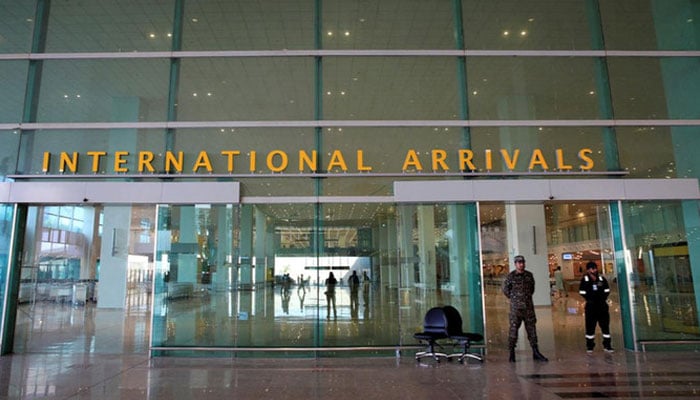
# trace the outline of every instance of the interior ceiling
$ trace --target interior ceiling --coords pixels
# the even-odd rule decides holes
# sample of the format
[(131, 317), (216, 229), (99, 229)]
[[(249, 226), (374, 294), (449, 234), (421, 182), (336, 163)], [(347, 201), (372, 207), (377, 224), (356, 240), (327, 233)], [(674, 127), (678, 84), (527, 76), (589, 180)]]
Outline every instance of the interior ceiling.
[[(395, 60), (335, 58), (326, 59), (328, 70), (336, 76), (323, 82), (326, 87), (340, 90), (346, 79), (357, 79), (363, 97), (347, 101), (347, 109), (326, 102), (326, 112), (334, 119), (458, 119), (458, 112), (442, 105), (458, 103), (454, 98), (424, 98), (439, 93), (457, 95), (452, 87), (436, 90), (434, 85), (453, 82), (436, 74), (454, 74), (453, 58), (430, 60), (418, 56)], [(86, 94), (81, 102), (76, 95), (92, 93), (99, 96), (135, 95), (142, 99), (141, 121), (162, 121), (166, 116), (169, 60), (86, 60), (82, 61), (47, 61), (40, 104), (43, 121), (64, 122), (67, 115), (74, 121), (93, 122), (95, 115), (110, 116), (110, 110), (99, 110), (112, 105), (102, 102), (91, 102)], [(293, 2), (283, 0), (213, 1), (186, 1), (183, 41), (183, 50), (313, 49), (313, 1)], [(174, 2), (170, 0), (133, 1), (53, 0), (46, 52), (133, 51), (170, 51)], [(422, 0), (344, 1), (323, 1), (324, 49), (452, 49), (451, 2), (430, 2)], [(590, 39), (582, 1), (542, 1), (528, 6), (530, 12), (522, 12), (522, 1), (467, 0), (462, 2), (464, 9), (465, 38), (468, 47), (478, 49), (555, 50), (588, 49)], [(241, 99), (251, 101), (255, 93), (282, 93), (285, 97), (272, 100), (280, 113), (290, 112), (291, 117), (270, 119), (313, 119), (313, 76), (299, 76), (299, 63), (311, 65), (311, 59), (291, 60), (288, 66), (284, 60), (213, 60), (210, 64), (194, 65), (188, 70), (180, 97), (184, 106), (193, 93), (205, 93), (225, 88), (225, 78), (235, 69), (235, 92), (244, 95)], [(499, 104), (497, 97), (526, 90), (548, 101), (558, 101), (554, 111), (559, 117), (576, 119), (583, 101), (596, 107), (596, 100), (565, 101), (569, 94), (589, 93), (594, 82), (589, 79), (568, 79), (566, 69), (559, 78), (568, 80), (559, 100), (546, 97), (554, 82), (551, 71), (538, 72), (539, 60), (524, 60), (518, 72), (528, 79), (502, 79), (513, 74), (506, 59), (493, 59), (475, 68), (468, 85), (479, 86), (479, 94), (470, 96), (470, 108), (478, 110), (481, 104)], [(3, 12), (13, 15), (12, 22), (0, 32), (0, 51), (9, 52), (13, 48), (24, 49), (30, 37), (34, 17), (33, 0), (3, 3)], [(387, 211), (384, 205), (361, 205), (332, 204), (323, 206), (329, 224), (368, 221)], [(239, 108), (235, 98), (227, 97), (231, 103), (218, 101), (198, 111), (212, 114), (215, 120), (252, 120), (269, 118), (264, 115), (234, 114)], [(306, 204), (268, 208), (270, 215), (290, 222), (312, 220), (314, 209)], [(292, 146), (297, 139), (294, 135), (254, 135), (255, 148), (285, 148), (285, 140)], [(415, 110), (397, 110), (395, 102), (387, 101), (386, 93), (396, 93), (400, 96), (414, 96), (418, 105)], [(642, 116), (647, 110), (656, 110), (664, 100), (641, 93), (634, 103)], [(528, 117), (542, 119), (545, 112), (538, 112), (534, 101)], [(653, 164), (658, 157), (650, 157), (646, 168), (650, 171), (668, 167)], [(581, 61), (563, 58), (550, 61), (560, 65)], [(212, 75), (222, 78), (212, 89)], [(631, 19), (648, 19), (634, 15), (632, 10), (627, 10)], [(430, 145), (431, 137), (424, 134), (425, 145)], [(660, 93), (664, 91), (646, 88), (647, 92)], [(0, 106), (14, 107), (0, 99)], [(70, 96), (71, 104), (59, 103)], [(301, 81), (309, 82), (304, 85), (289, 84)], [(260, 82), (270, 86), (261, 91)], [(423, 86), (411, 86), (418, 79)], [(248, 109), (264, 110), (264, 105)], [(503, 34), (507, 30), (519, 37)], [(103, 77), (120, 77), (112, 81)], [(498, 119), (485, 111), (487, 117)], [(64, 76), (77, 79), (57, 79)]]

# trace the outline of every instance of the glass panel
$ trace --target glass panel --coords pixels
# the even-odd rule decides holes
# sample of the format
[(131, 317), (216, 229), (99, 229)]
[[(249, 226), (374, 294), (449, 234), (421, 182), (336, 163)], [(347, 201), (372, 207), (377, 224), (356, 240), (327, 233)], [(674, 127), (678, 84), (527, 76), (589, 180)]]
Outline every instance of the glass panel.
[(313, 119), (314, 89), (313, 70), (313, 58), (248, 58), (220, 59), (183, 59), (181, 65), (181, 76), (177, 107), (179, 120), (303, 120)]
[(119, 60), (66, 60), (44, 61), (38, 110), (38, 122), (120, 122), (163, 121), (166, 117), (166, 104), (168, 92), (169, 61), (165, 59)]
[(34, 28), (35, 10), (35, 0), (13, 0), (11, 1), (3, 1), (0, 7), (0, 53), (28, 53), (31, 48), (31, 44), (32, 32)]
[[(145, 163), (139, 163), (139, 157), (138, 152), (151, 152), (155, 155), (153, 160), (150, 164), (156, 173), (164, 170), (164, 163), (162, 155), (165, 145), (165, 133), (160, 130), (115, 129), (111, 130), (86, 130), (64, 131), (59, 130), (37, 131), (26, 131), (22, 133), (32, 145), (21, 148), (23, 165), (19, 170), (25, 174), (41, 174), (45, 152), (50, 154), (48, 174), (60, 174), (62, 168), (66, 173), (95, 174), (139, 173), (139, 164), (143, 165), (144, 174), (151, 173)], [(104, 155), (89, 155), (88, 152), (105, 152)], [(129, 152), (125, 156), (116, 152)], [(117, 159), (120, 160), (118, 167), (114, 164)], [(123, 167), (127, 171), (120, 171)]]
[(446, 120), (459, 118), (457, 63), (454, 58), (444, 57), (407, 57), (397, 58), (375, 57), (369, 58), (325, 57), (323, 61), (324, 80), (323, 85), (323, 113), (325, 119), (352, 120), (376, 120), (397, 119), (420, 120), (427, 119)]
[[(153, 330), (153, 346), (233, 346), (236, 342), (236, 327), (239, 322), (252, 329), (248, 322), (255, 314), (250, 308), (261, 303), (254, 301), (253, 294), (258, 295), (263, 291), (232, 292), (241, 282), (240, 277), (244, 276), (250, 290), (252, 264), (250, 247), (252, 243), (249, 236), (245, 243), (239, 243), (238, 238), (234, 233), (237, 223), (236, 209), (231, 206), (198, 205), (194, 206), (158, 206), (154, 307)], [(238, 245), (250, 246), (244, 253)]]
[[(395, 246), (390, 239), (395, 237), (395, 219), (392, 206), (380, 204), (328, 204), (321, 209), (309, 204), (276, 204), (272, 205), (212, 206), (160, 206), (159, 210), (154, 331), (155, 346), (186, 347), (194, 346), (232, 347), (391, 346), (395, 344), (398, 327), (393, 307), (396, 291), (387, 288), (395, 260)], [(337, 282), (332, 288), (326, 280), (332, 272)], [(357, 283), (351, 278), (354, 272), (358, 277)]]
[(553, 2), (546, 0), (529, 1), (526, 8), (519, 2), (514, 1), (462, 0), (465, 43), (468, 49), (488, 49), (495, 50), (508, 49), (527, 50), (531, 49), (544, 50), (591, 50), (591, 39), (590, 24), (598, 24), (598, 21), (587, 21), (586, 2), (571, 0)]
[(185, 2), (185, 11), (183, 23), (183, 50), (253, 50), (310, 49), (314, 47), (314, 37), (313, 28), (314, 24), (313, 1), (298, 1), (292, 2), (280, 0), (269, 1), (241, 0), (218, 0), (214, 1)]
[(700, 127), (690, 126), (686, 127), (620, 127), (616, 128), (620, 152), (620, 160), (625, 170), (629, 171), (630, 177), (647, 178), (698, 178), (700, 172), (697, 165), (697, 153), (695, 149), (700, 138)]
[(675, 151), (669, 127), (617, 127), (616, 131), (620, 152), (620, 162), (631, 178), (665, 178), (676, 177)]
[(596, 90), (596, 75), (593, 58), (545, 58), (523, 57), (512, 58), (470, 57), (467, 61), (470, 118), (491, 120), (500, 119), (545, 119), (597, 119), (600, 115), (598, 94)]
[(323, 49), (451, 49), (455, 47), (453, 31), (454, 22), (451, 1), (428, 2), (419, 0), (385, 0), (371, 4), (361, 0), (333, 0), (323, 2)]
[[(14, 206), (9, 204), (0, 204), (0, 299), (4, 299), (6, 286), (6, 281), (8, 274), (10, 244), (12, 240), (12, 232), (13, 214)], [(0, 308), (0, 317), (4, 322), (5, 318), (5, 309), (4, 304)]]
[(697, 337), (700, 333), (698, 321), (698, 301), (700, 297), (697, 286), (694, 282), (700, 272), (696, 261), (700, 255), (700, 241), (698, 234), (700, 227), (697, 201), (671, 201), (659, 202), (623, 202), (623, 215), (626, 233), (625, 238), (629, 254), (628, 270), (633, 312), (636, 320), (637, 340), (680, 340)]
[(640, 2), (636, 0), (600, 0), (600, 8), (603, 21), (606, 45), (607, 49), (624, 50), (696, 50), (700, 48), (697, 33), (700, 26), (700, 20), (697, 5), (691, 1), (660, 1)]
[(174, 0), (147, 0), (135, 2), (128, 0), (99, 0), (90, 2), (51, 1), (47, 37), (46, 52), (99, 52), (166, 51), (171, 49), (174, 4)]
[[(13, 352), (102, 353), (142, 353), (146, 351), (151, 307), (154, 231), (137, 225), (137, 221), (154, 220), (154, 208), (147, 206), (62, 206), (53, 207), (33, 206), (28, 208), (23, 258), (20, 274), (20, 286)], [(136, 237), (148, 237), (147, 243), (137, 241)], [(105, 236), (100, 236), (104, 224)]]
[[(4, 77), (0, 81), (0, 91), (3, 95), (0, 98), (0, 123), (7, 122), (18, 122), (22, 120), (22, 110), (26, 85), (27, 61), (0, 61), (0, 76)], [(2, 39), (0, 39), (0, 47), (2, 43)]]
[(17, 161), (19, 153), (20, 137), (19, 131), (4, 131), (0, 130), (0, 140), (3, 144), (0, 148), (0, 181), (5, 181), (7, 180), (6, 176), (16, 172)]
[(696, 67), (700, 59), (694, 58), (608, 58), (612, 94), (614, 103), (615, 117), (621, 119), (693, 119), (700, 118), (700, 114), (692, 94), (696, 88), (700, 90), (700, 73)]
[[(398, 291), (400, 329), (400, 344), (411, 344), (416, 342), (412, 335), (420, 331), (425, 313), (432, 307), (450, 305), (458, 309), (462, 315), (464, 331), (470, 331), (479, 329), (482, 323), (481, 307), (474, 307), (475, 304), (481, 304), (481, 293), (472, 292), (471, 288), (482, 286), (480, 273), (472, 274), (468, 261), (470, 252), (478, 248), (478, 244), (469, 242), (469, 223), (476, 227), (476, 215), (470, 215), (466, 208), (469, 205), (424, 205), (399, 205), (398, 210), (398, 226), (397, 239), (399, 244), (400, 264), (399, 268), (385, 270), (385, 286)], [(480, 315), (470, 315), (475, 309)]]

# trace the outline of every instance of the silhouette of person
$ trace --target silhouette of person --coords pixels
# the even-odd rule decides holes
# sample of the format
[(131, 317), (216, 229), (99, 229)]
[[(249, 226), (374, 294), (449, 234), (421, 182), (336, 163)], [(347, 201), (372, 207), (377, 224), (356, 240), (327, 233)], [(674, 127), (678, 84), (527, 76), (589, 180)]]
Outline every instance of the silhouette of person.
[(359, 304), (359, 296), (360, 280), (357, 274), (357, 271), (353, 270), (352, 275), (348, 278), (348, 283), (350, 291), (350, 303), (351, 315), (356, 315), (358, 310)]
[(330, 318), (331, 306), (332, 303), (332, 306), (334, 318), (337, 318), (336, 301), (336, 295), (335, 290), (338, 283), (337, 279), (334, 276), (333, 272), (329, 272), (329, 275), (325, 282), (326, 286), (326, 290), (325, 293), (327, 301), (327, 318)]

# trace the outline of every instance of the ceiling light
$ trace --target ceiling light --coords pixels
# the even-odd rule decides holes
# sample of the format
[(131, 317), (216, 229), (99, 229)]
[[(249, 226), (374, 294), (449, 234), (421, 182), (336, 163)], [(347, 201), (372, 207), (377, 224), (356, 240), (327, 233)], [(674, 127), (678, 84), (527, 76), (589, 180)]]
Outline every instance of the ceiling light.
[(478, 93), (478, 91), (474, 90), (473, 93), (473, 95), (477, 95)]
[(327, 34), (328, 36), (332, 36), (333, 34), (333, 32), (332, 31), (328, 31)]
[(528, 22), (534, 22), (535, 18), (530, 18), (529, 17)]
[(199, 95), (196, 93), (197, 92), (193, 93), (193, 97), (197, 97)]
[(526, 36), (527, 35), (527, 31), (524, 30), (520, 32), (521, 37), (522, 36)]
[(191, 22), (192, 20), (192, 22), (197, 23), (198, 21), (198, 19), (196, 18), (192, 18)]
[(590, 91), (589, 93), (590, 95), (594, 95), (595, 93), (595, 91)]
[(507, 31), (503, 31), (503, 36), (509, 36), (510, 32), (506, 30)]
[(171, 33), (167, 33), (167, 37), (172, 37), (172, 34)]
[(154, 33), (150, 33), (149, 36), (151, 38), (155, 38), (156, 35)]
[(350, 32), (349, 31), (345, 31), (344, 34), (345, 36), (349, 36), (350, 34)]

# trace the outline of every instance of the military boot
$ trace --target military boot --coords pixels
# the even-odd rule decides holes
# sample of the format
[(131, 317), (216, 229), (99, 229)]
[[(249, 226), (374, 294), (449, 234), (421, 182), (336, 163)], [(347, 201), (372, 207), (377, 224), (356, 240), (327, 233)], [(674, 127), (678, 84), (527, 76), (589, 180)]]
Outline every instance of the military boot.
[(515, 350), (512, 346), (509, 351), (509, 362), (515, 362)]
[(532, 347), (533, 351), (533, 359), (537, 361), (548, 362), (548, 358), (547, 358), (542, 354), (540, 352), (537, 346), (534, 346)]

